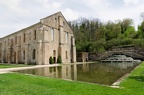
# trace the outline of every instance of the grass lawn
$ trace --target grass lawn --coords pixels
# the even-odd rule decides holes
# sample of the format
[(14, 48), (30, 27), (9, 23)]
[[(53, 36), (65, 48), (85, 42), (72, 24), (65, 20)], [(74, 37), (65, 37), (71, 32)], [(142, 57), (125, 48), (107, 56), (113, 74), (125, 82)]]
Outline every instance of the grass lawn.
[(124, 80), (120, 85), (120, 86), (125, 88), (126, 89), (133, 94), (130, 95), (144, 95), (144, 62), (141, 64), (133, 71), (132, 72), (129, 76), (129, 77)]
[(7, 68), (20, 67), (29, 66), (31, 65), (19, 64), (0, 64), (0, 68)]
[(0, 74), (0, 95), (144, 95), (144, 63), (141, 64), (141, 65), (132, 72), (130, 76), (123, 81), (120, 85), (121, 88), (120, 89), (116, 88), (113, 88), (105, 86), (101, 86), (96, 84), (92, 84), (80, 82), (68, 81), (63, 80), (59, 79), (49, 78), (38, 76), (34, 76), (21, 74), (15, 73), (4, 74)]

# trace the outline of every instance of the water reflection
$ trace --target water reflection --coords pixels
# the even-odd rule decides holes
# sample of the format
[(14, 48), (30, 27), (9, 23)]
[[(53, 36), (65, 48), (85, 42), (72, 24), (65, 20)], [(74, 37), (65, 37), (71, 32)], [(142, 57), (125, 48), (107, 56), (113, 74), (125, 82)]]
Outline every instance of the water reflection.
[(47, 67), (35, 69), (31, 69), (27, 70), (15, 71), (17, 72), (31, 74), (42, 76), (50, 77), (55, 78), (60, 78), (70, 80), (81, 81), (95, 83), (110, 85), (125, 74), (129, 72), (138, 64), (134, 63), (102, 63), (96, 62), (98, 63), (92, 63), (76, 64), (65, 65), (61, 66), (51, 67)]

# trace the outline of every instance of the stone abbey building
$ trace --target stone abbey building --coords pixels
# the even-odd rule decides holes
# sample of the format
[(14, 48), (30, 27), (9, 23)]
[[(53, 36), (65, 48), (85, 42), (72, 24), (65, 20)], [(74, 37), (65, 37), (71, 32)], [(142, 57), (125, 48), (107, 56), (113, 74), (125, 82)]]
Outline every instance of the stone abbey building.
[(72, 30), (64, 17), (61, 12), (59, 12), (54, 14), (40, 20), (41, 21), (31, 26), (14, 33), (2, 38), (0, 38), (0, 63), (14, 63), (21, 64), (19, 63), (28, 64), (33, 64), (40, 65), (49, 64), (49, 58), (52, 57), (53, 57), (54, 61), (54, 63), (57, 63), (57, 60), (58, 56), (61, 56), (63, 64), (64, 63), (68, 63), (75, 62), (76, 60), (76, 51), (74, 35)]

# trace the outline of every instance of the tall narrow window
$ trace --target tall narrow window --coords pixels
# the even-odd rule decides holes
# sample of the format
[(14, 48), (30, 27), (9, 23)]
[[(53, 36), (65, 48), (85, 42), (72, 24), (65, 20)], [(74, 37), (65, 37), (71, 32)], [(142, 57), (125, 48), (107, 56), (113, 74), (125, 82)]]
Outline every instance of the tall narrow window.
[(13, 39), (11, 39), (11, 43), (12, 47), (14, 44), (13, 43)]
[(53, 58), (55, 64), (56, 62), (56, 50), (53, 50)]
[(15, 44), (17, 44), (17, 36), (15, 36)]
[(68, 32), (66, 32), (66, 40), (65, 38), (67, 44), (68, 42)]
[(36, 52), (34, 48), (33, 50), (33, 59), (37, 58), (36, 57)]
[(23, 42), (25, 42), (25, 34), (24, 32), (23, 38)]
[(20, 46), (21, 42), (21, 36), (19, 36), (19, 42), (18, 42)]
[(36, 40), (36, 29), (34, 32), (34, 40)]
[(9, 38), (8, 40), (8, 47), (10, 45)]
[(65, 21), (63, 21), (63, 26), (65, 26)]
[(6, 41), (4, 41), (3, 46), (6, 46), (7, 45)]
[(53, 50), (53, 56), (56, 56), (56, 50)]
[(23, 59), (25, 59), (25, 51), (23, 51)]
[(51, 32), (51, 41), (54, 41), (54, 29), (52, 27)]
[(66, 50), (66, 59), (68, 59), (68, 52)]
[(7, 63), (9, 58), (9, 53), (6, 53), (6, 57), (7, 55), (6, 59)]
[(55, 23), (57, 23), (57, 18), (55, 18)]
[(1, 53), (2, 43), (0, 43), (0, 59), (2, 55)]

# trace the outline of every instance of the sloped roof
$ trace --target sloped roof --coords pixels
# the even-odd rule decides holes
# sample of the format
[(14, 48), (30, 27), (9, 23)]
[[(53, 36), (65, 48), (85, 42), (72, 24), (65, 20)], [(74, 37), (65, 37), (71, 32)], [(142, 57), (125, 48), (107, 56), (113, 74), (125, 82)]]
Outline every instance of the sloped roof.
[[(62, 16), (62, 18), (64, 18), (64, 19), (69, 28), (71, 29), (72, 32), (73, 31), (70, 26), (66, 19), (60, 11), (56, 13), (53, 14), (46, 17), (45, 18), (40, 19), (41, 21), (51, 17), (55, 15), (58, 15), (58, 14)], [(73, 32), (72, 33), (73, 33)]]
[[(27, 27), (15, 32), (4, 37), (0, 38), (0, 40), (7, 37), (18, 33), (24, 31), (22, 30), (26, 30), (30, 28), (36, 26), (34, 25), (43, 24), (40, 22), (37, 23)], [(67, 24), (71, 30), (72, 30), (67, 21), (61, 12), (60, 11), (56, 13), (55, 13), (44, 18), (40, 19), (40, 21), (50, 17), (54, 15), (60, 14), (64, 19)]]
[(7, 37), (21, 32), (28, 29), (37, 25), (41, 23), (39, 22), (37, 23), (36, 23), (32, 25), (25, 28), (19, 30), (13, 33), (3, 37), (4, 38), (0, 38), (2, 39)]

